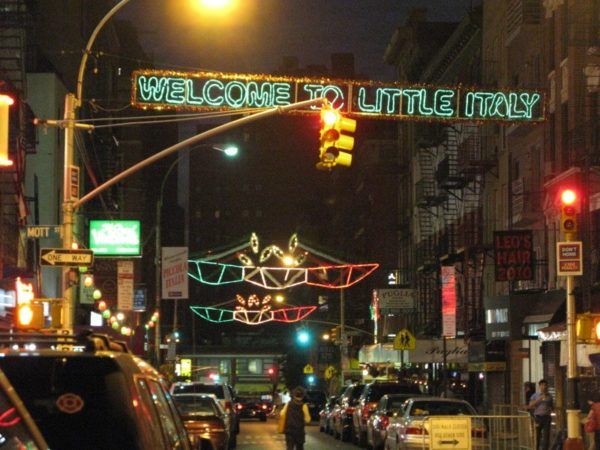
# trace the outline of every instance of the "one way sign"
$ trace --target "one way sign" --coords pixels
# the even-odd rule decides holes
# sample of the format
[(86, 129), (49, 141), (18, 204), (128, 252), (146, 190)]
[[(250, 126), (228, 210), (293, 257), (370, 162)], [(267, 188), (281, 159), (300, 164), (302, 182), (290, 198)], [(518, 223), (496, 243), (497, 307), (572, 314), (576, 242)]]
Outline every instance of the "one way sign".
[(70, 266), (74, 267), (87, 266), (91, 266), (93, 263), (93, 251), (88, 249), (72, 249), (50, 248), (42, 248), (40, 251), (40, 261), (41, 265), (52, 266)]

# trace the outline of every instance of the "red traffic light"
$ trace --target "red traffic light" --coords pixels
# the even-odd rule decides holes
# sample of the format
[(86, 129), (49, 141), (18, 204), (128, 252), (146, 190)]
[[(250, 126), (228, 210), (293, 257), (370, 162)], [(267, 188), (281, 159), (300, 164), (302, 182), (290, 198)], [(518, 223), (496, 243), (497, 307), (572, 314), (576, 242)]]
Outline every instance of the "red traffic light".
[(267, 371), (269, 375), (273, 375), (275, 372), (276, 371), (272, 368), (269, 368)]
[(577, 195), (575, 191), (570, 189), (566, 189), (561, 192), (561, 194), (560, 198), (563, 205), (573, 205), (577, 200)]

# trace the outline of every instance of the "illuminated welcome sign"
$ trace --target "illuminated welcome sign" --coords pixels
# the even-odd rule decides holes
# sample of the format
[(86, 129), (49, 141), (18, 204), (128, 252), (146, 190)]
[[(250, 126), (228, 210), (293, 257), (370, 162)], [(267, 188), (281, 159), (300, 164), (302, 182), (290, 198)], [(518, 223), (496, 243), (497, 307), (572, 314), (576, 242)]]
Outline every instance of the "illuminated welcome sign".
[(199, 110), (218, 109), (223, 110), (253, 108), (270, 108), (321, 97), (325, 97), (349, 116), (396, 119), (419, 119), (453, 121), (457, 120), (478, 121), (533, 122), (544, 120), (543, 94), (536, 91), (481, 90), (463, 87), (405, 86), (394, 83), (390, 84), (320, 79), (296, 78), (201, 72), (170, 72), (150, 70), (134, 71), (132, 101), (134, 106), (142, 108)]

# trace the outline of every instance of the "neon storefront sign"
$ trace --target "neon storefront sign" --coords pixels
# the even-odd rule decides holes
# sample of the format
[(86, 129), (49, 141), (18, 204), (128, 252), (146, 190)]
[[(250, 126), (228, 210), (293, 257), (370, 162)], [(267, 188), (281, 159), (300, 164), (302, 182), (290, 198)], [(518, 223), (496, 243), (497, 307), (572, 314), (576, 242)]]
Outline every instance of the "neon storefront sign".
[(465, 87), (405, 86), (394, 83), (386, 84), (382, 83), (321, 79), (297, 78), (203, 72), (170, 72), (151, 70), (140, 70), (133, 73), (132, 104), (140, 108), (190, 110), (228, 110), (252, 108), (271, 108), (320, 97), (324, 97), (350, 116), (375, 118), (460, 121), (536, 122), (544, 120), (544, 95), (539, 91), (478, 89)]

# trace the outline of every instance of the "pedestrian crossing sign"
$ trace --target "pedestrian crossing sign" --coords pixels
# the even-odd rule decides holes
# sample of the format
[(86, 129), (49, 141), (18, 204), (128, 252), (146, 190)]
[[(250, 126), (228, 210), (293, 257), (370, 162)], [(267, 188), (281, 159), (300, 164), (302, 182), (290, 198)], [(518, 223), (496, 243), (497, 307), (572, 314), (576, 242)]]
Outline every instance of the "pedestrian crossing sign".
[(415, 350), (416, 340), (414, 336), (410, 331), (406, 329), (402, 329), (397, 333), (393, 343), (394, 350)]

